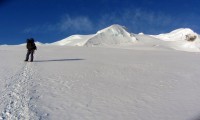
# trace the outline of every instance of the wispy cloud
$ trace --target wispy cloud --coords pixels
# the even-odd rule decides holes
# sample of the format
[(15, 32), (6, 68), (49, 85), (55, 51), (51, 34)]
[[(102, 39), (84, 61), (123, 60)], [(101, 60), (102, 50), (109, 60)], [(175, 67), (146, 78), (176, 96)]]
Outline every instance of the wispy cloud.
[(136, 8), (132, 9), (126, 9), (122, 10), (119, 12), (114, 12), (105, 14), (99, 19), (98, 24), (99, 27), (97, 28), (102, 28), (108, 26), (112, 24), (120, 24), (126, 26), (129, 30), (130, 31), (136, 33), (143, 32), (147, 34), (158, 34), (172, 31), (172, 30), (180, 28), (190, 28), (194, 30), (195, 31), (200, 31), (199, 26), (198, 28), (200, 18), (199, 16), (193, 13), (186, 13), (174, 15), (172, 14), (168, 14), (161, 11), (155, 11), (147, 10), (149, 11), (139, 8)]
[(22, 31), (25, 33), (42, 33), (55, 32), (53, 31), (60, 32), (85, 32), (92, 31), (93, 27), (93, 23), (92, 22), (88, 17), (84, 16), (80, 16), (72, 17), (69, 15), (63, 15), (61, 19), (56, 23), (48, 24), (50, 23), (46, 24), (48, 23), (38, 26), (34, 26), (34, 27), (32, 26), (27, 28)]
[(144, 31), (153, 33), (157, 33), (155, 32), (166, 30), (166, 28), (170, 28), (169, 27), (172, 23), (173, 22), (173, 18), (170, 16), (160, 12), (146, 11), (139, 9), (134, 10), (136, 11), (128, 12), (128, 14), (126, 14), (126, 18), (128, 18), (130, 20), (131, 24), (136, 31), (140, 31), (140, 32)]
[(122, 10), (122, 11), (118, 13), (115, 12), (103, 15), (99, 22), (102, 26), (114, 23), (125, 25), (127, 27), (132, 31), (135, 32), (149, 32), (154, 33), (160, 31), (164, 30), (165, 28), (171, 25), (173, 21), (173, 17), (170, 16), (160, 12), (147, 11), (140, 9), (131, 9), (127, 10)]
[(65, 15), (62, 19), (60, 23), (58, 23), (58, 28), (62, 31), (70, 30), (82, 32), (88, 31), (92, 30), (93, 26), (93, 24), (91, 20), (87, 17), (86, 16), (70, 17), (69, 15)]
[[(97, 31), (113, 24), (118, 24), (126, 26), (131, 32), (136, 33), (143, 32), (147, 34), (158, 34), (164, 32), (169, 32), (180, 27), (192, 27), (195, 29), (199, 29), (196, 27), (191, 25), (189, 18), (186, 19), (187, 18), (182, 18), (182, 16), (172, 16), (168, 14), (158, 11), (148, 11), (143, 9), (137, 8), (133, 8), (135, 9), (126, 9), (122, 10), (119, 12), (112, 12), (105, 14), (101, 15), (99, 18), (93, 19), (88, 18), (90, 17), (84, 16), (71, 16), (67, 14), (62, 16), (58, 22), (50, 24), (45, 24), (38, 26), (26, 28), (23, 33), (46, 33), (50, 32), (65, 33), (69, 34), (88, 33), (93, 33)], [(190, 17), (190, 18), (194, 18), (195, 17)]]

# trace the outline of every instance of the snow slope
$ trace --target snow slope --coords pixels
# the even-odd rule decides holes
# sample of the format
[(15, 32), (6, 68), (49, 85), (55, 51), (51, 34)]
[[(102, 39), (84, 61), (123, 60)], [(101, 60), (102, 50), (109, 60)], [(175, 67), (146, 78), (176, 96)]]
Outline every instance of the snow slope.
[(35, 62), (31, 63), (23, 63), (26, 52), (25, 46), (0, 46), (0, 61), (0, 112), (0, 119), (7, 120), (96, 120), (200, 120), (200, 83), (199, 79), (200, 63), (200, 53), (195, 53), (181, 52), (168, 49), (157, 50), (151, 49), (128, 49), (123, 49), (96, 47), (78, 47), (56, 46), (38, 46), (38, 50), (35, 54)]
[(64, 46), (62, 45), (71, 46), (84, 46), (85, 44), (88, 40), (89, 39), (93, 37), (95, 35), (73, 35), (69, 37), (59, 41), (52, 43), (50, 44), (53, 45), (59, 45)]

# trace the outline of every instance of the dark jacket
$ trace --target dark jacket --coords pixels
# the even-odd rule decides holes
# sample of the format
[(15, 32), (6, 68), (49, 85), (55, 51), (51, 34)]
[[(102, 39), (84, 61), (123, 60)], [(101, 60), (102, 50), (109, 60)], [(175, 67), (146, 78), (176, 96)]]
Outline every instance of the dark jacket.
[(27, 45), (26, 46), (29, 51), (36, 50), (37, 48), (34, 42), (34, 40), (27, 40)]

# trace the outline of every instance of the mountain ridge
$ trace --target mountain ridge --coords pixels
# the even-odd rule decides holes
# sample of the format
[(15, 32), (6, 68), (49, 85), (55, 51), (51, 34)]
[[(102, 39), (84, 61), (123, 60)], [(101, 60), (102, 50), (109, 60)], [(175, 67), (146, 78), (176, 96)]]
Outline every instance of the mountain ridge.
[[(132, 48), (137, 47), (146, 47), (146, 46), (150, 47), (161, 46), (165, 48), (168, 48), (182, 51), (195, 52), (200, 52), (200, 42), (199, 35), (189, 28), (180, 28), (172, 31), (168, 33), (164, 33), (156, 35), (147, 35), (143, 33), (137, 34), (132, 33), (128, 31), (126, 27), (116, 24), (110, 26), (96, 32), (96, 34), (86, 35), (74, 35), (53, 43), (50, 45), (57, 45), (76, 46), (97, 47), (117, 47), (124, 48), (132, 46)], [(192, 36), (196, 36), (196, 37), (193, 41), (189, 41), (187, 37), (188, 37), (188, 35)], [(56, 44), (58, 43), (64, 43), (62, 44)], [(76, 39), (73, 38), (75, 37)]]

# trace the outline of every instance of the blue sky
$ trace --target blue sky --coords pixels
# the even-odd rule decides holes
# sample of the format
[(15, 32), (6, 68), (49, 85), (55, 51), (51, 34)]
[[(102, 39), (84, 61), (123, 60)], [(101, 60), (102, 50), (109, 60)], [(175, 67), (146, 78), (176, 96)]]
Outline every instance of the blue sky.
[(169, 32), (175, 29), (180, 28), (192, 28), (195, 32), (200, 33), (200, 8), (200, 0), (131, 0), (0, 0), (0, 44), (17, 44), (24, 43), (26, 39), (32, 37), (41, 42), (46, 43), (54, 42), (62, 39), (74, 34), (91, 34), (95, 33), (99, 30), (109, 26), (113, 24), (119, 24), (127, 27), (130, 32), (137, 33), (143, 32), (147, 34), (156, 34)]

